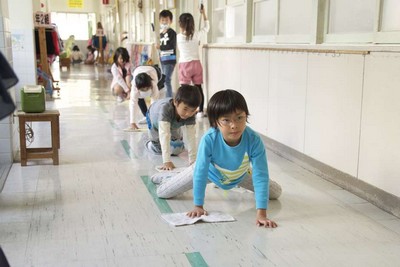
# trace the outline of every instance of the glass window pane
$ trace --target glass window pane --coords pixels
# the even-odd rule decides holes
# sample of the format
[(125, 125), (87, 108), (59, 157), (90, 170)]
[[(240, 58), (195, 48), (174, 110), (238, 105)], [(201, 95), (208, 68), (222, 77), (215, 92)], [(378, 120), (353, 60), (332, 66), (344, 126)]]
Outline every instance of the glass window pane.
[(61, 39), (65, 40), (69, 38), (69, 36), (74, 35), (76, 40), (88, 40), (90, 35), (89, 26), (89, 22), (89, 18), (88, 14), (80, 13), (51, 13), (52, 22), (57, 25), (58, 29)]
[(225, 0), (215, 0), (211, 2), (213, 2), (213, 6), (214, 10), (216, 8), (224, 8), (225, 6)]
[(310, 34), (310, 26), (312, 15), (312, 0), (280, 0), (279, 15), (279, 34)]
[(214, 42), (217, 42), (218, 38), (223, 38), (224, 36), (224, 23), (225, 21), (224, 10), (213, 11), (213, 23), (211, 24), (212, 30), (212, 34), (213, 38), (212, 38)]
[(254, 35), (258, 36), (261, 35), (275, 35), (275, 31), (277, 15), (277, 4), (276, 0), (265, 0), (267, 1), (258, 2), (254, 3)]
[(242, 5), (238, 6), (230, 6), (226, 8), (226, 21), (225, 25), (226, 29), (226, 37), (228, 38), (239, 37), (245, 37), (246, 28), (245, 5)]
[(400, 1), (398, 0), (384, 0), (383, 3), (382, 14), (381, 27), (381, 31), (386, 31), (384, 32), (393, 31), (400, 31)]
[(374, 19), (376, 7), (376, 0), (330, 0), (329, 21), (329, 28), (328, 33), (362, 33), (373, 32), (374, 28)]

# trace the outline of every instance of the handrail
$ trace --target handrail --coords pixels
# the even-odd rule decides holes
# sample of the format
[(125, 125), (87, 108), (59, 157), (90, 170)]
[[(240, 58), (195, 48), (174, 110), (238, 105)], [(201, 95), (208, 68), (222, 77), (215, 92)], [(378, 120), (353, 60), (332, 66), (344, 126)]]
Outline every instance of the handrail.
[[(303, 46), (301, 45), (287, 44), (286, 46), (282, 45), (278, 45), (276, 46), (272, 45), (252, 44), (214, 44), (203, 44), (203, 48), (212, 49), (227, 49), (248, 50), (269, 51), (293, 53), (303, 53), (326, 54), (337, 54), (335, 55), (343, 54), (366, 55), (373, 53), (379, 52), (388, 53), (400, 53), (400, 46), (377, 46), (371, 45), (365, 46), (361, 45), (353, 47), (348, 47), (341, 45), (332, 45), (328, 48), (324, 45), (309, 45), (313, 47), (294, 47), (297, 46)], [(153, 42), (131, 42), (131, 44), (144, 45), (153, 45)], [(285, 47), (278, 47), (283, 46)]]
[(224, 45), (222, 46), (205, 44), (204, 43), (203, 48), (214, 49), (230, 49), (251, 50), (272, 51), (283, 52), (306, 53), (329, 54), (346, 54), (367, 55), (372, 51), (354, 50), (332, 49), (320, 48), (322, 49), (310, 48), (284, 48), (272, 47), (250, 46), (242, 46)]

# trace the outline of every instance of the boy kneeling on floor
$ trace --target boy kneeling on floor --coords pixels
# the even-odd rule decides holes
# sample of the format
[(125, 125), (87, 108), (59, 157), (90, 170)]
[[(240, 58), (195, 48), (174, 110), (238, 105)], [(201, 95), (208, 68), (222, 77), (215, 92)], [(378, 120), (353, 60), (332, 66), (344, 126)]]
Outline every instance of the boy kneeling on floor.
[(181, 129), (183, 126), (187, 141), (189, 160), (189, 164), (195, 163), (197, 151), (196, 140), (196, 127), (195, 129), (196, 120), (195, 116), (202, 99), (199, 89), (195, 86), (187, 85), (182, 85), (177, 92), (175, 98), (167, 98), (156, 101), (150, 106), (146, 116), (149, 130), (149, 136), (150, 140), (146, 143), (146, 148), (151, 152), (155, 154), (162, 154), (163, 163), (162, 170), (171, 170), (176, 167), (171, 160), (171, 155), (177, 155), (184, 151), (183, 135)]
[(244, 97), (237, 91), (228, 89), (220, 91), (214, 94), (209, 101), (207, 110), (209, 122), (211, 127), (202, 137), (199, 145), (196, 163), (177, 174), (166, 175), (162, 173), (155, 174), (151, 177), (152, 182), (159, 185), (157, 189), (157, 196), (161, 198), (171, 198), (189, 190), (193, 188), (194, 208), (186, 214), (193, 218), (208, 214), (204, 206), (204, 202), (207, 182), (212, 182), (220, 188), (226, 190), (232, 189), (248, 178), (248, 173), (251, 169), (255, 196), (256, 216), (255, 222), (257, 226), (269, 227), (273, 228), (277, 227), (277, 223), (267, 217), (268, 199), (278, 199), (282, 191), (281, 186), (269, 178), (269, 174), (265, 147), (260, 136), (247, 125), (249, 111)]

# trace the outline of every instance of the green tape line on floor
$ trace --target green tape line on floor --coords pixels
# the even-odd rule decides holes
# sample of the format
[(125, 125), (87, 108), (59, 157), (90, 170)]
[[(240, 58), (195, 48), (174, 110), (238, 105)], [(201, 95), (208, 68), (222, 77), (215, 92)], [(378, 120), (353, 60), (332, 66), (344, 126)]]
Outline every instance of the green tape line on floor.
[(158, 207), (162, 214), (163, 213), (171, 213), (173, 212), (171, 208), (165, 199), (158, 198), (157, 194), (156, 193), (156, 185), (152, 183), (148, 176), (141, 176), (141, 178), (143, 182), (147, 188), (151, 195), (154, 201)]
[(103, 103), (99, 103), (99, 106), (101, 110), (105, 113), (109, 113), (106, 107)]
[(122, 140), (120, 141), (126, 153), (129, 157), (129, 158), (134, 159), (136, 159), (137, 158), (131, 149), (131, 148), (127, 140)]
[(115, 129), (119, 129), (118, 128), (114, 121), (113, 120), (109, 120), (110, 125)]
[[(151, 195), (154, 201), (158, 207), (162, 214), (163, 213), (171, 213), (173, 212), (171, 208), (165, 199), (158, 198), (157, 194), (156, 193), (156, 185), (152, 182), (151, 181), (148, 176), (141, 176), (141, 178), (146, 187)], [(195, 252), (191, 253), (185, 253), (185, 255), (190, 263), (192, 267), (203, 267), (208, 266), (199, 252)]]
[(191, 266), (196, 267), (203, 267), (208, 266), (204, 259), (199, 252), (195, 252), (191, 253), (185, 253), (186, 256), (191, 265)]

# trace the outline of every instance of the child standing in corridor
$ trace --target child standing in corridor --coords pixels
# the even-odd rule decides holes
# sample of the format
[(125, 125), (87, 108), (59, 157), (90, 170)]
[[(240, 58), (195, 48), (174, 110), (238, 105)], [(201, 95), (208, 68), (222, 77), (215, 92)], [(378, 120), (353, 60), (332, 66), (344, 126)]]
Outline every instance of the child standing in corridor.
[(171, 11), (167, 10), (162, 10), (159, 15), (160, 25), (160, 42), (159, 46), (160, 52), (160, 59), (162, 71), (165, 76), (166, 97), (173, 97), (173, 92), (171, 82), (172, 75), (176, 64), (176, 32), (171, 28), (171, 24), (173, 19), (173, 15)]
[(199, 9), (204, 21), (204, 27), (199, 31), (195, 33), (195, 25), (193, 16), (189, 13), (184, 13), (180, 15), (179, 20), (180, 33), (177, 36), (177, 45), (180, 53), (178, 69), (179, 67), (179, 82), (181, 85), (186, 84), (190, 84), (192, 83), (199, 88), (202, 98), (198, 114), (199, 118), (204, 116), (203, 110), (204, 104), (204, 96), (202, 88), (203, 78), (203, 70), (199, 55), (199, 43), (201, 39), (209, 30), (210, 26), (204, 8)]

